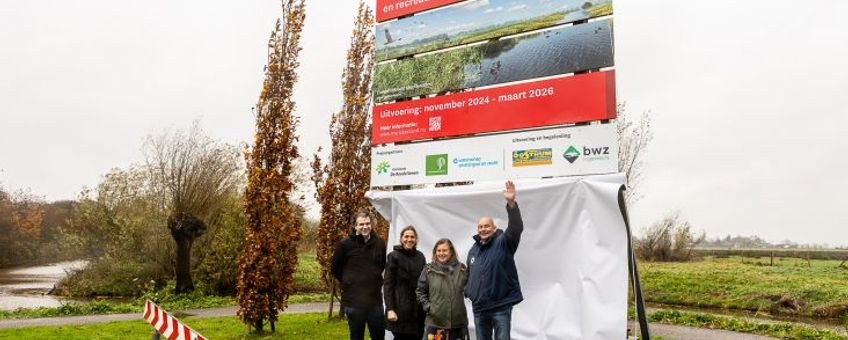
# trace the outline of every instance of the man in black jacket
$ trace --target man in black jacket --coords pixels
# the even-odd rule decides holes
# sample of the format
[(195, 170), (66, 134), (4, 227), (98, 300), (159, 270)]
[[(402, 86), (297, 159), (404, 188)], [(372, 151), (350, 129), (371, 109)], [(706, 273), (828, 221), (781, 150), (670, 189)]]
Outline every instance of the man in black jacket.
[(342, 283), (342, 302), (348, 322), (351, 340), (363, 340), (366, 323), (372, 340), (384, 340), (385, 324), (383, 311), (381, 290), (383, 282), (382, 273), (386, 263), (386, 246), (384, 241), (372, 230), (370, 214), (366, 211), (360, 211), (353, 216), (354, 227), (351, 235), (339, 242), (332, 257), (331, 266), (332, 274)]
[(508, 226), (506, 231), (499, 230), (491, 217), (481, 217), (478, 221), (478, 234), (474, 236), (475, 242), (469, 252), (467, 260), (469, 271), (469, 277), (464, 293), (472, 302), (477, 340), (492, 340), (494, 331), (494, 340), (510, 340), (512, 307), (523, 300), (514, 255), (517, 250), (524, 227), (520, 212), (515, 197), (515, 186), (510, 180), (505, 183), (504, 197), (507, 202)]

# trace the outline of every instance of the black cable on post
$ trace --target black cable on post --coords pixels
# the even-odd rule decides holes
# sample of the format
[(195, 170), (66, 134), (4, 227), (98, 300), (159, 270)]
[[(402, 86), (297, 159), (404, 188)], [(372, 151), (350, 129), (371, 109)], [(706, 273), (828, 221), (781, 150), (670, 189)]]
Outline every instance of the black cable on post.
[(622, 185), (618, 194), (618, 200), (619, 206), (627, 231), (628, 243), (627, 241), (628, 253), (628, 267), (636, 301), (636, 314), (640, 329), (641, 338), (645, 340), (650, 340), (650, 336), (646, 313), (641, 288), (635, 254), (632, 245), (632, 236), (624, 195), (625, 186)]

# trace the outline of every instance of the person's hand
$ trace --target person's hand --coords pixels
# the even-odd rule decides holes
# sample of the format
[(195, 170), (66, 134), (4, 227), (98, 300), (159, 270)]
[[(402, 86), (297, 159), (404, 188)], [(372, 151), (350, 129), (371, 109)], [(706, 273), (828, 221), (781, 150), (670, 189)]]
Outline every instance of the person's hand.
[(507, 181), (506, 180), (504, 192), (503, 190), (504, 197), (510, 207), (514, 207), (515, 205), (515, 198), (516, 194), (515, 187), (514, 183), (511, 181)]
[(388, 310), (386, 314), (387, 314), (387, 320), (392, 322), (397, 321), (397, 314), (392, 310)]

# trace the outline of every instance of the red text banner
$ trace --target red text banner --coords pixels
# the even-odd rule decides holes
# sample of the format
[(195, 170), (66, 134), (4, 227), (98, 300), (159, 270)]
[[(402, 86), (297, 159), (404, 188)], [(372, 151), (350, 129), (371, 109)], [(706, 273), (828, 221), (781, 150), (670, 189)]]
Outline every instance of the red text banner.
[(381, 22), (395, 18), (419, 12), (435, 8), (465, 0), (376, 0), (376, 21)]
[(474, 91), (375, 106), (373, 111), (372, 144), (379, 144), (481, 133), (611, 119), (616, 117), (615, 86), (615, 73), (611, 70), (577, 75), (568, 77), (542, 80)]

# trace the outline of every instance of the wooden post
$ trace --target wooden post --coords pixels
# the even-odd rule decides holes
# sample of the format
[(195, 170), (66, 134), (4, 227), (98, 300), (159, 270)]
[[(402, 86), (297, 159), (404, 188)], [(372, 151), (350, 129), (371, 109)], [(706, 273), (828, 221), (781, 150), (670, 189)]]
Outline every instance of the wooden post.
[(153, 332), (152, 336), (152, 340), (160, 340), (160, 332), (159, 334), (158, 330), (154, 329)]
[(771, 251), (770, 262), (770, 266), (774, 266), (774, 250)]

